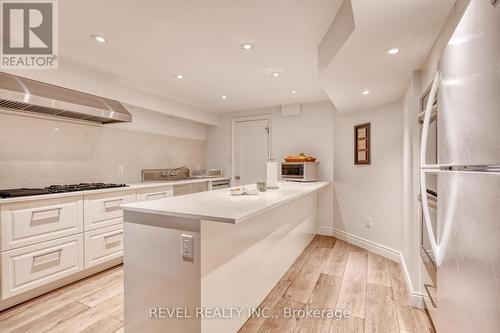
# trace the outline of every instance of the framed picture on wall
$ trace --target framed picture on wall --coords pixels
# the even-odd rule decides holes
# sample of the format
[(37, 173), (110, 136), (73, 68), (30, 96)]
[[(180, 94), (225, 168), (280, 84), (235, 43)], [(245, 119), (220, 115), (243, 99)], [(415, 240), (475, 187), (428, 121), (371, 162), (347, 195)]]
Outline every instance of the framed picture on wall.
[(370, 164), (370, 123), (363, 124), (357, 125), (354, 128), (354, 165), (366, 165)]

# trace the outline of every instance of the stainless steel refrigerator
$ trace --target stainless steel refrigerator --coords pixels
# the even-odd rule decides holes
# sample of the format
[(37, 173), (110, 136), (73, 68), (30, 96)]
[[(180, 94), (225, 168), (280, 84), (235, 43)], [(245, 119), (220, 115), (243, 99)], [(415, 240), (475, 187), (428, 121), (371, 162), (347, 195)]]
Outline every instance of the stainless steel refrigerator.
[(438, 72), (427, 100), (423, 122), (421, 149), (421, 195), (423, 219), (422, 256), (427, 266), (434, 266), (436, 270), (430, 273), (432, 280), (425, 285), (429, 297), (424, 298), (438, 333), (500, 332), (500, 4), (492, 0), (472, 0), (441, 57)]

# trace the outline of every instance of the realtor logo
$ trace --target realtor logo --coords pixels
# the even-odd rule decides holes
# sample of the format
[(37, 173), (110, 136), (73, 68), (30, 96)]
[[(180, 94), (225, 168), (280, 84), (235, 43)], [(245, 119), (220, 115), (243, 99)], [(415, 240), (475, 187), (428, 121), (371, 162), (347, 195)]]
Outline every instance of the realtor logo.
[(13, 0), (1, 0), (1, 16), (2, 20), (1, 67), (11, 69), (28, 69), (32, 68), (41, 69), (57, 69), (57, 64), (58, 37), (57, 30), (57, 0), (33, 0), (29, 1)]

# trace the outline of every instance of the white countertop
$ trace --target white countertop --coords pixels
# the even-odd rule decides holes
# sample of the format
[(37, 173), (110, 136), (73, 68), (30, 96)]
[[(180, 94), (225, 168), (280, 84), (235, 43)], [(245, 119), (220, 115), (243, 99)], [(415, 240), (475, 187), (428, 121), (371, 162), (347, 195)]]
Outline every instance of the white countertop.
[(98, 190), (93, 190), (69, 192), (52, 194), (44, 194), (40, 195), (6, 198), (0, 198), (0, 205), (10, 203), (27, 201), (48, 199), (83, 195), (104, 193), (124, 191), (144, 189), (166, 186), (180, 185), (185, 184), (211, 181), (226, 180), (230, 177), (211, 177), (209, 178), (193, 178), (181, 180), (169, 181), (148, 181), (132, 183), (128, 183), (126, 187), (121, 187)]
[(238, 223), (266, 211), (329, 185), (332, 182), (326, 181), (304, 183), (294, 182), (279, 182), (279, 189), (265, 192), (260, 192), (256, 195), (250, 195), (234, 196), (230, 195), (229, 189), (224, 189), (161, 199), (142, 202), (127, 204), (121, 206), (125, 211), (129, 211), (163, 215), (168, 216), (216, 221), (230, 223)]

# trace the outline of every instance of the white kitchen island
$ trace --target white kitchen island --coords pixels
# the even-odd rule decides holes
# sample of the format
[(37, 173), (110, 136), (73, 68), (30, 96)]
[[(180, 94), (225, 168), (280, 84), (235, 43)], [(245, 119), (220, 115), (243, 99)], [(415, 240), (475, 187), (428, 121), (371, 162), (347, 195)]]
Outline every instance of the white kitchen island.
[[(125, 229), (124, 244), (125, 332), (214, 332), (223, 333), (236, 332), (248, 318), (253, 308), (257, 307), (272, 289), (316, 234), (318, 219), (318, 197), (330, 182), (295, 183), (280, 181), (278, 190), (267, 191), (254, 196), (231, 196), (228, 189), (123, 205)], [(191, 239), (194, 245), (192, 254), (188, 244)]]

